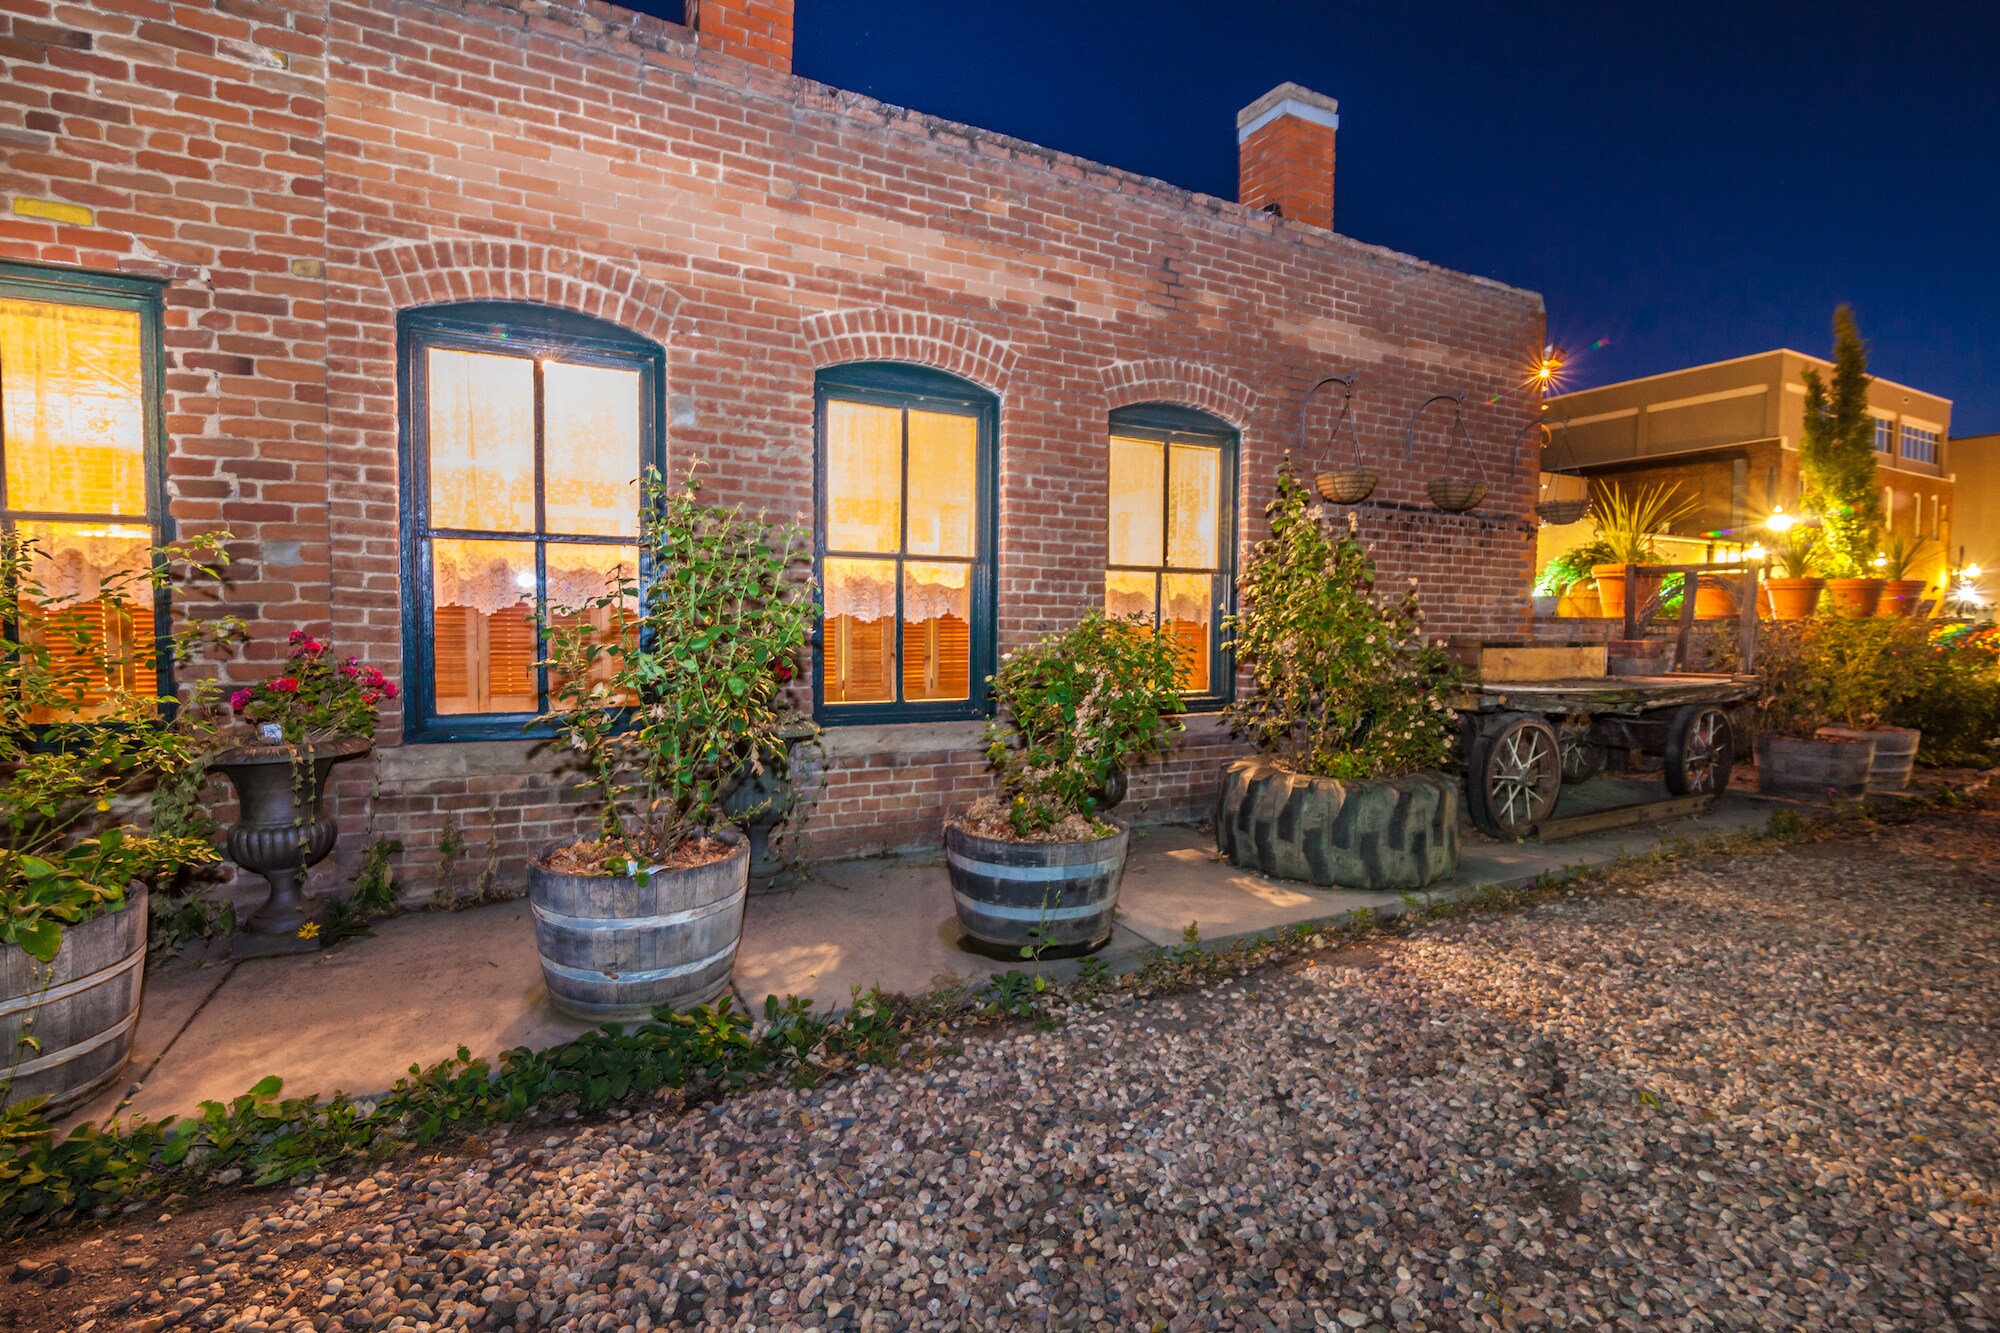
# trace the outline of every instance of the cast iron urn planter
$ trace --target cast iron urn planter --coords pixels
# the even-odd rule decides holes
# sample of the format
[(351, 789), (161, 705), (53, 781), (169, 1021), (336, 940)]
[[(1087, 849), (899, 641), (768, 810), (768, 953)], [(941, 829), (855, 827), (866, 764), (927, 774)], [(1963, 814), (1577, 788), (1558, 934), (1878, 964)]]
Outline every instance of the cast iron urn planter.
[(268, 898), (242, 926), (237, 952), (257, 952), (292, 941), (310, 918), (311, 900), (301, 886), (306, 871), (328, 855), (337, 842), (337, 825), (324, 806), (328, 777), (334, 765), (367, 754), (373, 741), (363, 736), (300, 744), (268, 743), (236, 747), (216, 755), (210, 766), (228, 776), (238, 795), (239, 817), (226, 834), (226, 853), (239, 867), (259, 873), (270, 886)]

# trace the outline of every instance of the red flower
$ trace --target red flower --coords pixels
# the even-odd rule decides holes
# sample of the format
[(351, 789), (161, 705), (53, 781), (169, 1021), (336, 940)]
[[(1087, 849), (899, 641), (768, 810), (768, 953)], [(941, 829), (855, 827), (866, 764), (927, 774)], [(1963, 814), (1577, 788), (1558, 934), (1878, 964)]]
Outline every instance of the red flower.
[(782, 660), (774, 660), (771, 665), (772, 674), (781, 683), (788, 683), (793, 677), (794, 673), (790, 664)]
[(231, 695), (231, 704), (233, 711), (240, 713), (254, 700), (254, 692), (248, 688), (240, 688)]
[(371, 705), (377, 704), (381, 697), (380, 695), (373, 691), (364, 691), (361, 697), (364, 703)]
[(276, 692), (289, 694), (297, 691), (299, 687), (298, 681), (294, 678), (281, 676), (273, 679), (269, 683), (269, 687)]
[(394, 683), (385, 680), (381, 687), (382, 696), (389, 699), (393, 699), (397, 697), (397, 688)]

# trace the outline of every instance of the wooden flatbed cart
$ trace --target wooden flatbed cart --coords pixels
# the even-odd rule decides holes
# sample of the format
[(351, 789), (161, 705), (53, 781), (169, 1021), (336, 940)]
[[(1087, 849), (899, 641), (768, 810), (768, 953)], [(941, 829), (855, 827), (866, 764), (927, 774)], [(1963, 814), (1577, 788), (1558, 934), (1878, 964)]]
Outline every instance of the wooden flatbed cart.
[[(1623, 825), (1701, 813), (1726, 789), (1736, 757), (1738, 727), (1731, 714), (1755, 695), (1755, 677), (1677, 673), (1665, 676), (1609, 676), (1538, 681), (1482, 681), (1454, 700), (1464, 724), (1464, 757), (1469, 813), (1476, 827), (1491, 837), (1553, 840)], [(1559, 818), (1554, 812), (1563, 783), (1583, 783), (1603, 771), (1612, 750), (1654, 755), (1663, 760), (1666, 798)]]
[[(1758, 617), (1740, 612), (1757, 604), (1758, 566), (1742, 563), (1626, 567), (1623, 646), (1637, 647), (1659, 601), (1658, 579), (1673, 572), (1683, 575), (1685, 592), (1668, 674), (1609, 674), (1603, 645), (1541, 646), (1469, 645), (1463, 660), (1478, 676), (1454, 701), (1462, 721), (1462, 747), (1469, 814), (1479, 830), (1496, 838), (1553, 840), (1614, 827), (1699, 814), (1726, 790), (1738, 750), (1739, 728), (1734, 718), (1756, 694), (1755, 676), (1687, 672), (1698, 579), (1725, 587), (1737, 609), (1737, 657), (1747, 666), (1754, 656)], [(1662, 761), (1666, 797), (1562, 816), (1554, 813), (1564, 783), (1583, 783), (1603, 771), (1612, 753), (1654, 755)]]

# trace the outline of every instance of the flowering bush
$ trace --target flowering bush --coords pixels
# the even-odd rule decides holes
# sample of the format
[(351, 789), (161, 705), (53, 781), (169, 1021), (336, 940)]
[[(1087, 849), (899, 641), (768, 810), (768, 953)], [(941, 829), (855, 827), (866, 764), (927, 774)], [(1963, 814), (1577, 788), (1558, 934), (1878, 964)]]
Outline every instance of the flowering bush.
[(1342, 528), (1296, 479), (1289, 460), (1280, 468), (1278, 496), (1267, 508), (1272, 535), (1257, 546), (1239, 583), (1240, 609), (1224, 624), (1233, 634), (1238, 661), (1254, 678), (1255, 689), (1225, 711), (1232, 727), (1293, 772), (1350, 780), (1399, 776), (1443, 765), (1456, 722), (1448, 698), (1458, 672), (1441, 648), (1424, 642), (1414, 578), (1401, 596), (1376, 595), (1374, 569), (1351, 514)]
[(632, 874), (673, 862), (697, 838), (728, 823), (721, 804), (752, 754), (783, 754), (781, 694), (815, 617), (809, 581), (792, 570), (804, 551), (799, 528), (699, 504), (692, 469), (682, 485), (669, 489), (654, 470), (647, 474), (640, 546), (647, 580), (621, 576), (599, 597), (548, 618), (551, 711), (546, 718), (582, 757), (598, 806), (600, 837), (565, 856), (567, 867), (578, 873)]
[(1114, 775), (1163, 750), (1181, 725), (1172, 716), (1185, 708), (1177, 687), (1183, 673), (1171, 639), (1138, 622), (1112, 619), (1094, 610), (1076, 625), (1008, 655), (991, 683), (1001, 717), (987, 725), (987, 754), (1008, 799), (1006, 819), (1019, 838), (1049, 833), (1075, 819), (1092, 821), (1087, 829), (1071, 826), (1086, 837), (1104, 832), (1094, 821), (1099, 796)]
[(359, 736), (372, 736), (376, 727), (378, 705), (397, 696), (397, 687), (379, 670), (352, 656), (335, 663), (328, 645), (299, 628), (289, 634), (290, 649), (283, 672), (250, 686), (237, 689), (230, 697), (231, 708), (240, 719), (253, 725), (278, 724), (287, 743), (295, 745)]
[[(58, 955), (65, 929), (123, 908), (131, 881), (161, 884), (185, 870), (216, 860), (199, 792), (214, 734), (215, 685), (197, 679), (171, 700), (156, 696), (149, 667), (164, 646), (173, 661), (185, 663), (207, 648), (229, 648), (241, 635), (241, 622), (233, 617), (192, 618), (156, 641), (133, 632), (159, 586), (219, 585), (228, 534), (214, 534), (154, 550), (138, 569), (108, 575), (89, 599), (54, 593), (40, 579), (50, 555), (10, 528), (0, 536), (0, 717), (0, 945), (16, 945), (46, 964)], [(132, 797), (144, 797), (150, 806), (145, 827), (133, 821)], [(156, 911), (169, 895), (155, 895)]]

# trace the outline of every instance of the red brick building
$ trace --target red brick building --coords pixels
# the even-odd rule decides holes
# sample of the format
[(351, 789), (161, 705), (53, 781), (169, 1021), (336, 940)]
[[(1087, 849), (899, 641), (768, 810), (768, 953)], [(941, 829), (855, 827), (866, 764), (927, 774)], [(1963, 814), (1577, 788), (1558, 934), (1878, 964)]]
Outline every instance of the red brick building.
[[(703, 464), (709, 493), (813, 524), (828, 590), (828, 640), (809, 680), (829, 732), (826, 787), (812, 818), (816, 854), (927, 843), (945, 814), (989, 789), (976, 741), (983, 669), (994, 655), (1107, 602), (1147, 600), (1205, 660), (1205, 704), (1227, 697), (1233, 676), (1216, 627), (1310, 384), (1328, 373), (1358, 376), (1357, 423), (1384, 481), (1360, 515), (1388, 579), (1420, 578), (1438, 631), (1522, 632), (1533, 549), (1533, 397), (1520, 381), (1544, 334), (1541, 299), (1333, 233), (1334, 104), (1288, 84), (1247, 109), (1239, 123), (1244, 202), (1220, 200), (793, 77), (790, 0), (701, 0), (685, 28), (596, 3), (478, 0), (0, 0), (0, 299), (19, 324), (80, 305), (79, 337), (125, 367), (102, 426), (127, 480), (10, 504), (9, 519), (234, 533), (233, 605), (260, 625), (260, 673), (299, 624), (394, 670), (404, 687), (367, 765), (350, 765), (338, 794), (348, 857), (375, 835), (406, 843), (405, 879), (421, 881), (446, 835), (510, 881), (533, 846), (578, 824), (552, 757), (521, 734), (539, 688), (521, 625), (534, 596), (615, 562), (634, 515), (628, 479), (642, 461)], [(1423, 483), (1447, 468), (1440, 418), (1404, 458), (1404, 422), (1426, 396), (1462, 391), (1470, 437), (1492, 493), (1472, 515), (1431, 509)], [(1135, 784), (1146, 817), (1202, 810), (1231, 741), (1204, 711), (1176, 756)], [(36, 446), (24, 426), (8, 437), (10, 476)]]

